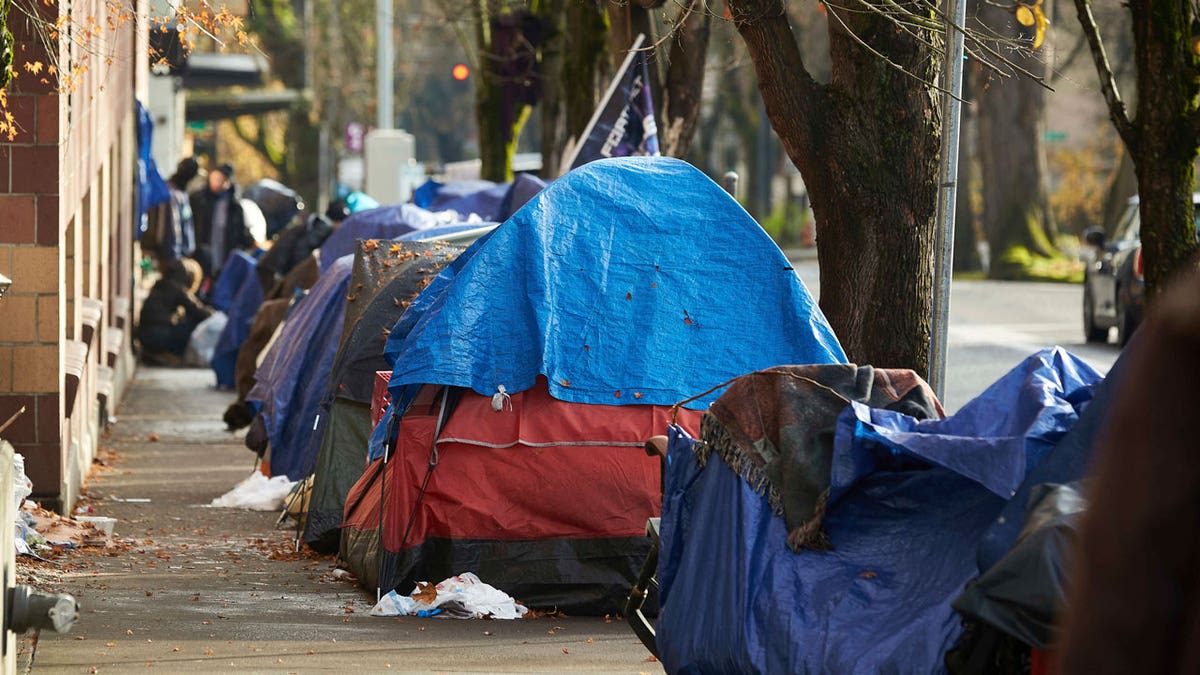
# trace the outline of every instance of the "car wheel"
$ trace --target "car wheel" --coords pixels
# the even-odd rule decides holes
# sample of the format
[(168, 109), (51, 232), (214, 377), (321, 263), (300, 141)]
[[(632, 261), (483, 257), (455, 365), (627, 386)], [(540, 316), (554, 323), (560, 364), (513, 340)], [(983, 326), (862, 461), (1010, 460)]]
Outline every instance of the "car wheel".
[(1118, 340), (1119, 346), (1123, 347), (1128, 343), (1137, 327), (1137, 324), (1132, 316), (1126, 309), (1125, 304), (1121, 299), (1119, 291), (1118, 290), (1117, 301), (1117, 318)]
[(1108, 329), (1096, 326), (1094, 302), (1090, 290), (1085, 285), (1083, 307), (1083, 327), (1087, 343), (1098, 343), (1107, 342), (1108, 334)]

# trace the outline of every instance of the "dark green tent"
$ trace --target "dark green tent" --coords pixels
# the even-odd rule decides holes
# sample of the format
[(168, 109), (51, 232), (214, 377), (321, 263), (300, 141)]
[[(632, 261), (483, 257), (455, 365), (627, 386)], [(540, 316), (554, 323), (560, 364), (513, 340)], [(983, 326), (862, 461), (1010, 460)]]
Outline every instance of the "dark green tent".
[(464, 248), (443, 243), (376, 241), (359, 242), (350, 284), (343, 332), (332, 370), (324, 406), (326, 419), (315, 466), (315, 475), (304, 535), (305, 542), (318, 551), (336, 552), (346, 495), (366, 467), (367, 445), (371, 434), (370, 403), (376, 371), (392, 369), (382, 355), (389, 332), (411, 301)]

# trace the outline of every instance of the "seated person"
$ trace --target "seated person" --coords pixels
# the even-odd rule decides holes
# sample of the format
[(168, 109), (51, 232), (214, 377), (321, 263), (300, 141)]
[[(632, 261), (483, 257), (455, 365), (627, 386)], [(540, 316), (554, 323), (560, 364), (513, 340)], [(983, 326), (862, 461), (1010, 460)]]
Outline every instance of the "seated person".
[(190, 259), (177, 259), (166, 262), (161, 278), (155, 283), (143, 305), (137, 330), (137, 337), (142, 346), (144, 362), (164, 365), (181, 365), (192, 333), (197, 325), (212, 314), (213, 310), (198, 300), (195, 294), (202, 273), (197, 263)]

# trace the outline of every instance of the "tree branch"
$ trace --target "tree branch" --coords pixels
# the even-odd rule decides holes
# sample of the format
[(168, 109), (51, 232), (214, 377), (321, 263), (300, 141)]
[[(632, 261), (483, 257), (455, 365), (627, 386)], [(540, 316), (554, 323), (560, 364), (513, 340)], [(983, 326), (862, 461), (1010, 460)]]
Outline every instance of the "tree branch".
[[(814, 130), (813, 120), (820, 116), (805, 113), (829, 103), (827, 94), (807, 68), (787, 16), (782, 0), (728, 0), (728, 5), (735, 27), (741, 35), (752, 58), (759, 83), (759, 88), (771, 119), (794, 118), (801, 127), (801, 133), (796, 138), (800, 145), (813, 146), (807, 142)], [(785, 147), (794, 160), (799, 147)], [(830, 116), (830, 108), (825, 108), (824, 116)], [(781, 133), (779, 138), (789, 137)], [(790, 114), (784, 114), (790, 108)]]
[(1078, 18), (1088, 42), (1099, 77), (1103, 94), (1114, 126), (1131, 153), (1136, 152), (1138, 137), (1136, 125), (1130, 120), (1124, 101), (1121, 96), (1090, 6), (1090, 0), (1074, 0), (1077, 11)]

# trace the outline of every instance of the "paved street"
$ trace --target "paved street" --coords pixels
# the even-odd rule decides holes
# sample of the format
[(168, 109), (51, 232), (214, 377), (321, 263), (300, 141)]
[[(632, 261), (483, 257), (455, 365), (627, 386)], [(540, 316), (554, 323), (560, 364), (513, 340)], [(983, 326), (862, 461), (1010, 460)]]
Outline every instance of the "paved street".
[[(1115, 343), (1106, 345), (1089, 345), (1084, 342), (1081, 325), (1082, 286), (1071, 284), (999, 282), (994, 281), (955, 281), (952, 288), (950, 328), (945, 400), (947, 411), (951, 412), (959, 408), (1031, 353), (1043, 348), (1057, 345), (1065, 348), (1102, 372), (1106, 372), (1120, 353)], [(815, 259), (793, 261), (798, 273), (812, 292), (819, 297), (818, 268)]]

